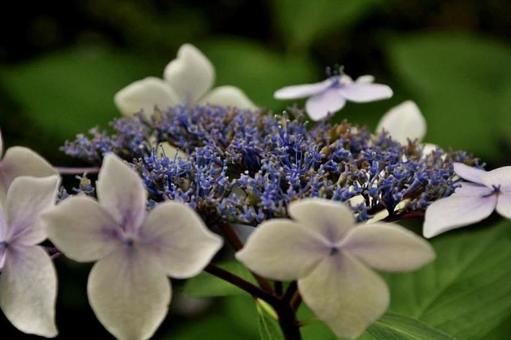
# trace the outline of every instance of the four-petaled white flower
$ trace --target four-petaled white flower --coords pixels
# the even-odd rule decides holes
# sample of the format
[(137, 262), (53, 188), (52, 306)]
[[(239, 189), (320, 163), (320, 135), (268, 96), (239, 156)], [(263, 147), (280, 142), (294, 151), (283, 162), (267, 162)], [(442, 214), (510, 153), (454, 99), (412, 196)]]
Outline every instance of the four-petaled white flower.
[(351, 77), (344, 75), (335, 75), (319, 83), (291, 86), (285, 87), (276, 91), (273, 96), (277, 99), (296, 99), (309, 97), (306, 102), (306, 111), (312, 120), (317, 121), (327, 118), (331, 114), (336, 112), (343, 108), (347, 100), (358, 103), (369, 102), (389, 98), (393, 95), (391, 88), (386, 85), (373, 83), (374, 77), (369, 75), (361, 76), (354, 82)]
[(491, 171), (486, 171), (465, 165), (461, 163), (454, 163), (454, 169), (457, 175), (468, 182), (461, 182), (461, 187), (457, 188), (451, 196), (433, 202), (426, 210), (423, 232), (424, 236), (429, 238), (450, 230), (472, 224), (480, 221), (491, 215), (495, 209), (501, 215), (507, 218), (511, 219), (511, 166), (502, 167)]
[(320, 199), (305, 199), (290, 203), (288, 213), (295, 220), (283, 219), (275, 219), (267, 221), (258, 226), (243, 249), (236, 254), (236, 258), (257, 274), (273, 279), (283, 281), (298, 280), (298, 287), (304, 301), (320, 319), (324, 321), (338, 336), (352, 338), (359, 336), (367, 327), (384, 313), (389, 303), (389, 291), (384, 281), (371, 268), (392, 272), (413, 270), (432, 260), (435, 255), (429, 244), (413, 233), (397, 225), (378, 223), (356, 226), (351, 210), (341, 203)]
[(145, 339), (150, 338), (166, 315), (171, 297), (171, 290), (167, 276), (180, 279), (195, 276), (205, 267), (222, 245), (222, 239), (207, 229), (198, 215), (190, 208), (183, 204), (169, 201), (159, 204), (150, 212), (146, 214), (146, 193), (141, 179), (136, 172), (111, 153), (105, 157), (96, 186), (99, 201), (83, 196), (77, 196), (65, 200), (43, 216), (50, 239), (67, 257), (82, 262), (97, 261), (91, 271), (88, 281), (88, 297), (95, 314), (106, 329), (119, 339)]
[(205, 104), (231, 106), (243, 109), (255, 109), (256, 107), (250, 100), (239, 88), (232, 86), (220, 86), (210, 90), (214, 83), (215, 73), (213, 66), (204, 54), (191, 44), (183, 44), (178, 51), (176, 59), (171, 61), (164, 70), (164, 80), (154, 77), (149, 77), (132, 83), (115, 94), (114, 101), (119, 110), (125, 115), (129, 116), (141, 111), (147, 116), (151, 116), (156, 106), (160, 111), (179, 104), (196, 105)]
[(54, 320), (57, 289), (57, 278), (53, 263), (49, 256), (38, 244), (45, 240), (47, 236), (40, 219), (41, 214), (55, 204), (60, 179), (57, 175), (41, 178), (23, 176), (15, 178), (8, 190), (4, 205), (0, 202), (0, 306), (9, 321), (22, 332), (48, 337), (53, 337), (57, 335), (57, 331)]
[(0, 134), (0, 203), (5, 199), (9, 186), (17, 176), (23, 176), (44, 177), (58, 174), (56, 170), (43, 158), (33, 151), (25, 147), (15, 146), (6, 150), (5, 155), (3, 155), (3, 141), (1, 131)]

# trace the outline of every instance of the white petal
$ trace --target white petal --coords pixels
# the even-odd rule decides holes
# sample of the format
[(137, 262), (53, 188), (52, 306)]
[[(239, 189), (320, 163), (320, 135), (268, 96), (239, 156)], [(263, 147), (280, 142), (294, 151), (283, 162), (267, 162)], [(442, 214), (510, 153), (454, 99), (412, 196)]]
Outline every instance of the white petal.
[(44, 177), (58, 174), (57, 171), (42, 157), (30, 149), (23, 147), (10, 147), (6, 152), (3, 159), (0, 162), (0, 186), (0, 190), (5, 190), (0, 193), (0, 202), (4, 198), (8, 188), (12, 182), (16, 177), (23, 176)]
[(385, 99), (392, 97), (393, 92), (389, 86), (381, 84), (365, 83), (355, 83), (343, 86), (338, 90), (344, 98), (350, 101), (357, 102), (368, 102), (380, 100)]
[(207, 265), (222, 246), (223, 242), (222, 238), (208, 230), (206, 226), (198, 215), (193, 210), (183, 203), (171, 202), (165, 202), (160, 204), (150, 212), (141, 229), (141, 242), (148, 251), (155, 256), (169, 276), (176, 278), (188, 278), (199, 274)]
[(490, 171), (481, 176), (482, 183), (487, 186), (492, 187), (492, 186), (499, 187), (504, 191), (511, 191), (511, 166), (504, 166), (506, 167), (501, 167)]
[(98, 261), (94, 266), (89, 276), (88, 285), (88, 295), (90, 304), (97, 317), (104, 327), (117, 338), (123, 340), (149, 339), (154, 333), (167, 314), (171, 296), (171, 291), (169, 283), (160, 265), (150, 257), (135, 246), (121, 249)]
[(456, 163), (453, 163), (454, 170), (457, 175), (463, 179), (472, 182), (482, 184), (482, 179), (483, 175), (487, 173), (485, 170), (480, 169), (473, 167), (468, 166), (462, 163), (454, 162)]
[(200, 100), (200, 104), (204, 104), (224, 106), (235, 107), (241, 109), (255, 109), (257, 108), (254, 103), (250, 100), (244, 92), (238, 88), (233, 86), (220, 86), (213, 89), (208, 93)]
[(160, 158), (165, 156), (166, 157), (170, 159), (179, 158), (183, 159), (187, 159), (188, 155), (183, 151), (171, 145), (167, 142), (163, 142), (158, 145), (157, 150), (157, 154)]
[(379, 276), (356, 259), (344, 254), (340, 253), (334, 256), (330, 256), (322, 261), (307, 277), (298, 280), (298, 287), (304, 301), (320, 320), (324, 321), (334, 332), (337, 336), (352, 339), (362, 334), (366, 328), (380, 317), (388, 307), (389, 301), (389, 292), (385, 283)]
[(139, 228), (146, 216), (146, 192), (144, 188), (142, 180), (136, 172), (114, 154), (109, 154), (103, 159), (103, 164), (98, 176), (98, 180), (96, 184), (97, 195), (100, 203), (114, 218), (116, 222), (128, 231), (134, 231)]
[(268, 278), (285, 281), (291, 281), (306, 276), (320, 260), (329, 254), (330, 250), (328, 244), (315, 233), (303, 225), (286, 219), (273, 219), (260, 224), (250, 236), (243, 249), (236, 254), (236, 258), (247, 266), (251, 270), (258, 274)]
[(332, 114), (338, 111), (344, 107), (346, 101), (337, 88), (332, 88), (311, 97), (306, 101), (306, 110), (310, 118), (314, 121), (318, 121), (327, 118), (329, 114)]
[(308, 97), (316, 95), (321, 93), (328, 89), (332, 85), (333, 81), (332, 79), (328, 79), (321, 82), (316, 83), (299, 85), (289, 86), (280, 89), (274, 92), (274, 98), (281, 100), (292, 99), (296, 99)]
[(434, 259), (435, 254), (429, 243), (425, 241), (414, 233), (399, 226), (394, 224), (375, 223), (370, 225), (362, 225), (358, 226), (351, 231), (341, 243), (341, 249), (349, 253), (368, 265), (376, 269), (380, 270), (393, 272), (398, 271), (408, 271), (416, 269)]
[(331, 200), (316, 198), (309, 198), (292, 202), (287, 209), (290, 216), (298, 221), (312, 231), (317, 233), (330, 242), (334, 244), (344, 237), (348, 231), (352, 229), (355, 225), (355, 220), (352, 212), (344, 203), (336, 202)]
[(186, 103), (190, 104), (194, 103), (208, 91), (213, 86), (215, 75), (213, 66), (206, 56), (194, 46), (190, 44), (183, 44), (180, 48), (177, 54), (177, 58), (169, 63), (164, 70), (164, 77), (166, 81), (176, 93), (180, 101)]
[(148, 119), (153, 114), (155, 107), (159, 109), (164, 110), (179, 103), (179, 101), (176, 94), (168, 84), (162, 80), (155, 77), (148, 77), (141, 80), (133, 82), (116, 93), (114, 97), (114, 103), (124, 116), (129, 116), (142, 111)]
[(406, 144), (408, 139), (421, 141), (424, 137), (426, 133), (426, 122), (419, 109), (413, 101), (405, 101), (405, 102), (389, 110), (381, 119), (376, 130), (378, 132), (385, 130), (389, 133), (392, 138), (402, 144)]
[(497, 204), (497, 195), (491, 195), (492, 190), (485, 187), (467, 183), (462, 183), (462, 187), (457, 189), (455, 193), (448, 197), (440, 199), (432, 203), (426, 210), (423, 232), (424, 237), (429, 238), (450, 230), (478, 222), (490, 216)]
[(106, 211), (95, 201), (89, 197), (83, 196), (75, 196), (65, 200), (43, 215), (42, 219), (46, 227), (49, 239), (68, 257), (76, 261), (85, 262), (97, 260), (105, 256), (110, 253), (119, 246), (119, 236), (120, 227)]
[(502, 193), (498, 195), (497, 204), (496, 209), (499, 214), (509, 219), (511, 219), (511, 192), (502, 192)]
[(58, 334), (55, 324), (55, 307), (57, 291), (57, 278), (53, 264), (47, 253), (41, 248), (36, 246), (9, 245), (5, 265), (0, 276), (0, 306), (11, 323), (22, 332), (47, 337), (54, 337)]
[(361, 75), (363, 76), (359, 76), (356, 80), (357, 83), (373, 83), (375, 79), (374, 76), (370, 75)]
[(0, 131), (0, 159), (2, 158), (4, 146), (3, 143), (4, 143), (3, 140), (3, 136), (1, 130)]
[(421, 146), (423, 146), (422, 152), (423, 156), (426, 156), (432, 153), (439, 148), (439, 146), (435, 144), (429, 143), (425, 143)]
[(6, 237), (7, 241), (14, 241), (29, 245), (34, 245), (43, 241), (47, 236), (40, 219), (42, 213), (55, 205), (58, 189), (60, 182), (60, 176), (52, 176), (40, 178), (32, 177), (17, 177), (12, 183), (8, 190), (6, 204), (6, 211), (8, 231)]

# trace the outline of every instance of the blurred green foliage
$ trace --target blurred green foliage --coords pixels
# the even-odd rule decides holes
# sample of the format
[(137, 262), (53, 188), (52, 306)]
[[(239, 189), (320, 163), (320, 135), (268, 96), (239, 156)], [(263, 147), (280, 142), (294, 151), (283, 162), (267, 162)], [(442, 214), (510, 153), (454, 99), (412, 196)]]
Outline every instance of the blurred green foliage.
[[(64, 140), (98, 125), (106, 128), (107, 122), (118, 115), (112, 101), (115, 92), (132, 81), (148, 76), (161, 76), (164, 67), (182, 43), (191, 42), (204, 51), (216, 67), (217, 85), (229, 84), (239, 86), (259, 105), (277, 112), (293, 102), (277, 102), (271, 97), (274, 91), (284, 85), (322, 80), (325, 66), (335, 63), (344, 64), (350, 75), (375, 74), (378, 82), (390, 84), (396, 93), (392, 100), (367, 104), (349, 104), (335, 117), (374, 127), (385, 110), (407, 98), (417, 101), (429, 124), (426, 141), (448, 148), (464, 149), (474, 153), (492, 166), (511, 163), (511, 2), (503, 0), (480, 1), (474, 0), (390, 0), (265, 0), (249, 1), (215, 0), (174, 1), (94, 0), (84, 2), (74, 0), (34, 3), (32, 7), (16, 2), (2, 12), (0, 50), (0, 125), (8, 145), (22, 144), (31, 146), (53, 162), (72, 162), (57, 151)], [(391, 311), (368, 330), (362, 339), (446, 339), (450, 336), (461, 339), (506, 339), (511, 335), (511, 224), (496, 221), (434, 239), (433, 244), (439, 256), (436, 262), (415, 273), (386, 276), (392, 291)], [(184, 284), (183, 292), (193, 296), (214, 298), (212, 308), (193, 316), (171, 315), (155, 336), (162, 339), (259, 339), (278, 339), (274, 321), (256, 308), (254, 301), (238, 289), (205, 273)], [(71, 270), (57, 261), (62, 286), (58, 312), (62, 339), (107, 339), (108, 335), (96, 321), (85, 300), (76, 290), (76, 277), (84, 289), (87, 268), (78, 267)], [(334, 339), (333, 333), (303, 306), (299, 310), (300, 319), (305, 320), (302, 332), (305, 339)], [(4, 320), (0, 320), (6, 338), (25, 338)], [(234, 261), (224, 267), (251, 279)]]

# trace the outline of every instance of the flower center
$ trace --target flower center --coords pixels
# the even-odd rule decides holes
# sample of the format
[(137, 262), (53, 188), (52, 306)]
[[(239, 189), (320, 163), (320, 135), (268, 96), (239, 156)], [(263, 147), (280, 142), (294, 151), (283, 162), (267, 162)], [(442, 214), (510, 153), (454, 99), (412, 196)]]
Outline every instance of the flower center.
[(493, 190), (489, 193), (482, 196), (484, 198), (489, 197), (491, 196), (500, 194), (501, 190), (501, 186), (499, 185), (492, 185)]
[(337, 247), (332, 247), (331, 246), (330, 251), (329, 255), (331, 256), (334, 256), (339, 253), (339, 248)]

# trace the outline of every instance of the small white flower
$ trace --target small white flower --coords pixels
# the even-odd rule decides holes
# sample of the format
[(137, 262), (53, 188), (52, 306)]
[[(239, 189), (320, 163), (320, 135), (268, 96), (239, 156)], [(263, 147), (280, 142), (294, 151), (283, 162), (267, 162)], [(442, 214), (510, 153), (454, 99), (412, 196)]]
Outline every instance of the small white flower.
[(256, 107), (250, 100), (239, 88), (232, 86), (222, 86), (211, 89), (214, 83), (215, 73), (213, 66), (204, 54), (191, 44), (183, 44), (178, 51), (176, 59), (171, 61), (164, 70), (164, 80), (154, 77), (149, 77), (135, 82), (118, 91), (114, 97), (115, 104), (124, 115), (129, 116), (141, 111), (148, 116), (152, 115), (155, 107), (164, 110), (171, 106), (180, 104), (195, 105), (206, 105), (204, 104), (231, 106), (246, 109), (255, 109)]
[(1, 131), (0, 134), (0, 202), (6, 199), (5, 198), (10, 185), (17, 176), (22, 176), (44, 177), (58, 174), (57, 171), (42, 157), (33, 151), (25, 147), (15, 146), (6, 150), (5, 155), (3, 152), (3, 141)]
[(413, 270), (432, 260), (435, 255), (429, 244), (411, 232), (394, 224), (375, 223), (368, 225), (356, 225), (351, 210), (342, 203), (319, 199), (305, 199), (290, 204), (288, 212), (294, 220), (284, 219), (275, 219), (262, 223), (249, 238), (244, 248), (236, 254), (236, 258), (257, 274), (273, 279), (284, 281), (298, 280), (298, 287), (304, 301), (320, 319), (326, 323), (340, 337), (355, 338), (384, 313), (389, 303), (389, 293), (387, 285), (371, 268), (392, 272)]
[(180, 279), (195, 276), (205, 267), (222, 245), (222, 239), (208, 230), (198, 215), (184, 204), (169, 201), (157, 205), (150, 213), (146, 213), (146, 193), (141, 179), (136, 172), (111, 153), (105, 157), (96, 185), (98, 201), (85, 196), (76, 196), (65, 200), (43, 216), (50, 239), (67, 257), (82, 262), (97, 261), (91, 271), (88, 281), (88, 297), (93, 310), (106, 329), (119, 339), (149, 339), (167, 314), (171, 291), (167, 276)]
[(306, 110), (312, 120), (317, 121), (327, 118), (329, 114), (334, 113), (342, 109), (347, 101), (358, 102), (356, 103), (369, 102), (389, 98), (393, 95), (391, 88), (386, 85), (373, 83), (374, 78), (369, 75), (359, 77), (355, 82), (347, 75), (335, 75), (319, 83), (291, 86), (285, 87), (276, 91), (273, 96), (277, 99), (296, 99), (309, 97), (306, 102)]
[(47, 337), (53, 337), (57, 335), (57, 330), (55, 324), (55, 307), (57, 291), (57, 278), (53, 263), (49, 256), (38, 244), (46, 239), (46, 233), (40, 221), (40, 214), (54, 205), (60, 180), (58, 176), (39, 178), (25, 176), (16, 178), (9, 187), (5, 203), (0, 205), (0, 306), (9, 321), (22, 332)]
[(507, 218), (511, 219), (511, 166), (502, 167), (488, 172), (483, 170), (471, 167), (461, 163), (454, 163), (454, 169), (457, 175), (468, 182), (461, 182), (461, 187), (457, 188), (451, 196), (433, 202), (426, 210), (424, 226), (423, 232), (424, 236), (429, 238), (450, 230), (472, 224), (480, 221), (491, 215), (495, 209), (501, 215)]

